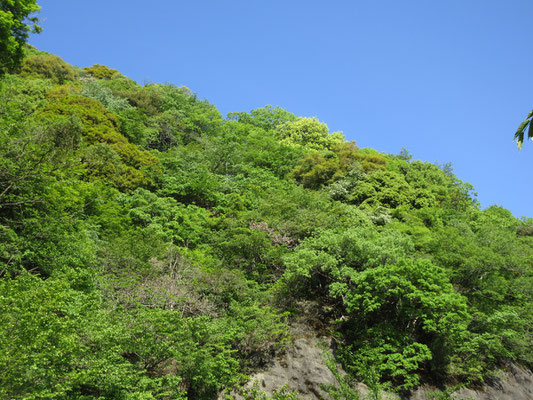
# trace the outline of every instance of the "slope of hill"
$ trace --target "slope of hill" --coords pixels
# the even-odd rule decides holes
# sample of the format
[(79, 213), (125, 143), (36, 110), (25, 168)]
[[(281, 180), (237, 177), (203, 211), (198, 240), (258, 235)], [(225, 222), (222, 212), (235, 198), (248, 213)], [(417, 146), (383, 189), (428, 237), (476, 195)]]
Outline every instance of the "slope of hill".
[[(492, 377), (510, 361), (533, 367), (533, 220), (518, 220), (500, 206), (481, 210), (470, 185), (459, 180), (448, 167), (412, 160), (407, 151), (397, 156), (359, 148), (315, 118), (302, 118), (275, 106), (233, 113), (224, 118), (213, 105), (200, 99), (187, 88), (156, 84), (141, 86), (107, 66), (97, 65), (81, 69), (67, 64), (58, 57), (29, 48), (19, 74), (5, 75), (0, 79), (0, 371), (0, 398), (18, 399), (210, 399), (245, 382), (246, 375), (268, 364), (290, 341), (289, 324), (309, 311), (300, 306), (311, 303), (313, 325), (337, 340), (336, 357), (348, 375), (342, 381), (349, 386), (351, 379), (407, 393), (426, 381), (477, 385)], [(297, 398), (289, 393), (276, 398)]]

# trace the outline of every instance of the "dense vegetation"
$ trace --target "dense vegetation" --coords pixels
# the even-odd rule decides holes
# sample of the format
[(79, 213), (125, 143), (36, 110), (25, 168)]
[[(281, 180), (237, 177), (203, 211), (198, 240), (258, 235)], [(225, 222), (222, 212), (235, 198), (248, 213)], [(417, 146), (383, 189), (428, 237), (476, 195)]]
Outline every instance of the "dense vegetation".
[(186, 88), (156, 84), (141, 86), (107, 66), (73, 67), (56, 56), (28, 48), (17, 74), (5, 74), (0, 80), (0, 372), (0, 399), (214, 399), (219, 391), (241, 384), (247, 373), (266, 364), (290, 340), (287, 327), (311, 302), (317, 327), (337, 338), (339, 361), (353, 378), (369, 382), (390, 382), (397, 390), (408, 391), (423, 381), (482, 382), (510, 361), (533, 367), (533, 221), (515, 219), (509, 211), (496, 206), (481, 210), (470, 185), (460, 181), (447, 166), (412, 160), (406, 150), (396, 156), (356, 146), (315, 118), (302, 118), (280, 108), (268, 106), (223, 117), (215, 107)]
[(14, 72), (20, 67), (20, 63), (24, 55), (24, 46), (29, 36), (29, 32), (38, 33), (42, 30), (38, 24), (38, 18), (33, 14), (40, 11), (40, 7), (36, 4), (36, 0), (0, 0), (0, 76), (7, 72)]

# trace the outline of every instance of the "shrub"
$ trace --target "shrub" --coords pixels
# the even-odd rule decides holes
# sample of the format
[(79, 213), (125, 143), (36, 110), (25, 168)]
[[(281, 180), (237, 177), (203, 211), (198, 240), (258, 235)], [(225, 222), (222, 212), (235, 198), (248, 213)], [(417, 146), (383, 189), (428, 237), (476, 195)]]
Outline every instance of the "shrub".
[(55, 84), (62, 84), (68, 81), (74, 81), (76, 78), (76, 74), (73, 68), (59, 57), (54, 55), (49, 54), (49, 55), (44, 54), (42, 55), (34, 55), (26, 57), (23, 61), (20, 75), (24, 77), (39, 78), (51, 79)]

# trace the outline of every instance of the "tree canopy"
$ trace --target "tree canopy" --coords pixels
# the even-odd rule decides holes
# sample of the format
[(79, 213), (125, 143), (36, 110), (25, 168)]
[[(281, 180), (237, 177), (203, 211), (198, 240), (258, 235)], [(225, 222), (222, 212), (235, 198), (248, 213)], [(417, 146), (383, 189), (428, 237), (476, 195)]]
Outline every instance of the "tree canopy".
[[(398, 156), (358, 147), (314, 117), (300, 117), (282, 108), (269, 106), (222, 117), (216, 107), (184, 87), (159, 84), (140, 85), (104, 64), (76, 69), (58, 57), (33, 50), (26, 55), (19, 71), (0, 76), (0, 372), (0, 399), (169, 399), (210, 400), (243, 385), (247, 375), (271, 363), (291, 343), (290, 324), (302, 320), (337, 339), (336, 358), (348, 375), (337, 374), (343, 393), (356, 393), (350, 383), (357, 380), (405, 393), (428, 381), (479, 384), (492, 378), (511, 361), (533, 367), (533, 219), (515, 219), (508, 210), (494, 206), (482, 211), (472, 187), (453, 174), (450, 167), (414, 160), (405, 150)], [(254, 389), (245, 394), (250, 400), (270, 398)], [(273, 399), (298, 399), (284, 390), (272, 395)]]
[(24, 54), (24, 45), (29, 36), (30, 32), (40, 33), (41, 27), (37, 25), (38, 21), (37, 17), (30, 15), (41, 10), (35, 0), (4, 0), (0, 2), (0, 75), (18, 70)]
[(528, 130), (527, 137), (529, 139), (533, 139), (533, 130), (531, 126), (531, 119), (533, 116), (533, 109), (528, 115), (525, 121), (522, 122), (519, 126), (514, 136), (515, 141), (516, 140), (519, 151), (521, 149), (524, 141), (525, 133), (526, 129)]

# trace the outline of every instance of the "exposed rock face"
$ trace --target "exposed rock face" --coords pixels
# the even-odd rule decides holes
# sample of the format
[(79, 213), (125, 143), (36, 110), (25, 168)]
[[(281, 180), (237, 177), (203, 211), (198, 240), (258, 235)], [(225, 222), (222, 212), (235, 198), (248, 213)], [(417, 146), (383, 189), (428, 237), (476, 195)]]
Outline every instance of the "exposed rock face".
[(252, 381), (259, 382), (259, 388), (270, 394), (284, 385), (286, 385), (292, 390), (298, 392), (306, 399), (319, 400), (329, 400), (330, 398), (320, 387), (321, 384), (335, 384), (336, 380), (332, 373), (325, 364), (323, 357), (324, 350), (318, 344), (318, 339), (314, 338), (301, 338), (296, 340), (293, 345), (283, 357), (275, 362), (268, 370), (254, 375)]
[[(508, 372), (502, 373), (500, 377), (489, 385), (487, 385), (479, 389), (471, 389), (465, 388), (461, 389), (452, 395), (453, 398), (459, 400), (465, 399), (480, 400), (533, 400), (533, 372), (513, 364), (508, 365)], [(413, 393), (409, 400), (426, 400), (428, 394), (431, 390), (427, 388), (422, 388)]]
[[(312, 400), (331, 400), (330, 396), (321, 389), (321, 384), (332, 385), (338, 384), (335, 377), (326, 365), (324, 358), (324, 352), (333, 353), (331, 338), (318, 338), (310, 334), (308, 329), (300, 327), (292, 331), (298, 333), (294, 342), (283, 356), (279, 357), (269, 368), (252, 376), (251, 382), (246, 386), (249, 387), (256, 383), (259, 389), (270, 395), (276, 390), (285, 385), (292, 391), (297, 392), (303, 399)], [(460, 400), (466, 399), (479, 400), (533, 400), (533, 373), (521, 367), (511, 364), (508, 372), (503, 373), (500, 377), (491, 384), (477, 389), (471, 389), (463, 388), (451, 395), (453, 399)], [(435, 388), (424, 386), (415, 391), (408, 400), (427, 400), (431, 392), (436, 392)], [(357, 388), (364, 398), (368, 391), (364, 384), (359, 384)], [(383, 394), (383, 399), (399, 399), (398, 395), (388, 394)], [(329, 343), (329, 349), (325, 349), (319, 343)], [(242, 396), (234, 395), (235, 400), (243, 400)]]

